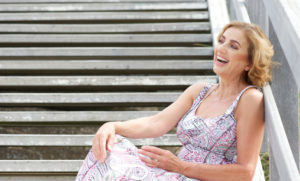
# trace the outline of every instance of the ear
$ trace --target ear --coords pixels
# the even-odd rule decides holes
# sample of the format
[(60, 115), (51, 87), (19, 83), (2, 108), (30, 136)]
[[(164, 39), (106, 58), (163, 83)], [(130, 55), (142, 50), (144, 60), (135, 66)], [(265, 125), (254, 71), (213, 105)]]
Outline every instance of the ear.
[(247, 71), (249, 71), (250, 70), (252, 66), (252, 62), (250, 60), (249, 62), (246, 66), (244, 70)]

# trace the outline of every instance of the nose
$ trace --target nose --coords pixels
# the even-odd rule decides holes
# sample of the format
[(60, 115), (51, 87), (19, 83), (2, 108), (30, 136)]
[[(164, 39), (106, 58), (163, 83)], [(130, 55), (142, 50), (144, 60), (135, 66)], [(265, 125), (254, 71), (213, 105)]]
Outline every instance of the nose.
[(223, 44), (219, 44), (216, 46), (216, 50), (221, 53), (224, 54), (225, 54), (227, 50), (226, 49), (226, 45), (224, 42)]

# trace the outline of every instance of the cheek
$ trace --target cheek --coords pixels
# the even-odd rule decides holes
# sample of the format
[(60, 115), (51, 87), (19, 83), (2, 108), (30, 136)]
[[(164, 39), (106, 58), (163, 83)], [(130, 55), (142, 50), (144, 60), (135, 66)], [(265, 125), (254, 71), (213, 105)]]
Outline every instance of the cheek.
[(217, 54), (217, 48), (214, 48), (214, 52), (213, 61), (215, 61)]
[(239, 64), (244, 67), (245, 66), (249, 64), (248, 55), (243, 53), (244, 54), (236, 54), (234, 57), (234, 58), (238, 64)]

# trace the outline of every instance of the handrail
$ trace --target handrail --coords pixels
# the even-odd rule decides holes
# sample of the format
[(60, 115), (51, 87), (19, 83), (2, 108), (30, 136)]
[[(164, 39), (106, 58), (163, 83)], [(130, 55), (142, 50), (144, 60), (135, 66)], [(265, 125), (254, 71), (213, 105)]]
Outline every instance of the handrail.
[(268, 14), (273, 26), (275, 31), (278, 36), (278, 39), (287, 59), (288, 63), (297, 82), (298, 90), (300, 90), (300, 61), (299, 59), (300, 55), (300, 48), (299, 44), (300, 38), (300, 14), (299, 10), (300, 6), (300, 1), (292, 0), (263, 0), (264, 6)]
[[(274, 158), (277, 169), (279, 176), (285, 180), (294, 181), (299, 181), (300, 177), (298, 169), (293, 155), (286, 135), (282, 122), (272, 91), (269, 84), (263, 88), (264, 96), (265, 110), (265, 114), (266, 128), (269, 135), (269, 141)], [(246, 8), (243, 0), (232, 0), (233, 6), (234, 4), (234, 9), (237, 15), (236, 17), (239, 21), (243, 21), (249, 23), (250, 23), (250, 19)]]
[(284, 180), (295, 181), (299, 181), (300, 177), (297, 166), (290, 147), (284, 128), (281, 120), (271, 88), (268, 84), (263, 90), (264, 93), (265, 111), (266, 126), (269, 136), (269, 140), (272, 152), (276, 165), (279, 176), (283, 176)]

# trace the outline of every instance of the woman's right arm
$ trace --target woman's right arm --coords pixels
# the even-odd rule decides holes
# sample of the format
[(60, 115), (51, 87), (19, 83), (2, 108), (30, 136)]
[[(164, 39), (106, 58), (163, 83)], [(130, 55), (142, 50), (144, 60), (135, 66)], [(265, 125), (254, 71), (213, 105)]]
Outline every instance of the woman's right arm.
[(102, 162), (106, 159), (106, 150), (111, 151), (114, 141), (115, 133), (126, 137), (133, 138), (143, 138), (158, 137), (166, 133), (174, 127), (185, 113), (189, 110), (195, 98), (199, 92), (204, 86), (204, 83), (196, 83), (189, 87), (182, 93), (178, 99), (162, 111), (157, 114), (152, 116), (135, 119), (123, 122), (112, 122), (106, 123), (100, 127), (95, 136), (93, 140), (93, 144), (92, 149), (94, 154), (96, 158)]

